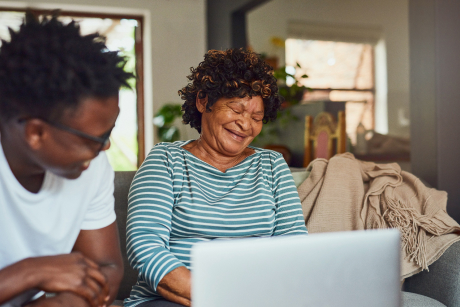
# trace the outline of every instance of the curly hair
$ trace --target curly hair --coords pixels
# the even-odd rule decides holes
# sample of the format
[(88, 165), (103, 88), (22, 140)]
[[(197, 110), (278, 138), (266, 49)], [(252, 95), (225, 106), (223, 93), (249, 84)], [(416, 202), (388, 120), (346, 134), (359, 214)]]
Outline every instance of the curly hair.
[(81, 36), (79, 26), (73, 21), (66, 25), (60, 22), (55, 15), (49, 18), (45, 17), (40, 22), (31, 12), (27, 12), (25, 19), (18, 32), (9, 29), (11, 36), (10, 43), (2, 39), (2, 46), (0, 50), (0, 116), (4, 121), (19, 116), (40, 117), (45, 119), (54, 120), (59, 118), (64, 110), (77, 107), (81, 100), (88, 97), (106, 98), (116, 96), (121, 86), (130, 87), (127, 81), (134, 75), (123, 70), (127, 60), (116, 52), (109, 51), (105, 45), (105, 39), (98, 34)]
[(212, 105), (220, 98), (243, 97), (261, 96), (264, 104), (264, 113), (263, 124), (275, 120), (283, 99), (278, 92), (277, 80), (273, 75), (273, 68), (264, 62), (257, 53), (242, 49), (229, 49), (225, 51), (213, 50), (208, 51), (201, 63), (195, 68), (190, 68), (191, 74), (187, 77), (190, 82), (178, 92), (184, 102), (182, 109), (184, 113), (182, 117), (184, 124), (189, 124), (201, 134), (201, 119), (202, 115), (198, 110), (196, 106), (196, 102), (197, 94), (200, 99), (207, 97), (208, 99), (206, 111), (210, 113)]

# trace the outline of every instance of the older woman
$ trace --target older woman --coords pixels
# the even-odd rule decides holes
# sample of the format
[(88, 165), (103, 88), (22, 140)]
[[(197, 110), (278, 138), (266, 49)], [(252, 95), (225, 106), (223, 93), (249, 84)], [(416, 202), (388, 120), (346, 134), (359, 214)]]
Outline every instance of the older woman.
[(183, 122), (198, 130), (200, 139), (159, 144), (153, 148), (135, 176), (130, 190), (127, 229), (128, 256), (132, 266), (139, 270), (138, 283), (132, 288), (131, 297), (125, 301), (125, 306), (190, 306), (190, 251), (193, 243), (223, 238), (261, 237), (300, 234), (306, 234), (299, 198), (290, 172), (281, 154), (249, 146), (251, 142), (260, 132), (264, 123), (274, 119), (281, 103), (272, 68), (251, 51), (231, 50), (224, 51), (210, 50), (203, 60), (188, 76), (190, 83), (179, 92), (183, 101)]

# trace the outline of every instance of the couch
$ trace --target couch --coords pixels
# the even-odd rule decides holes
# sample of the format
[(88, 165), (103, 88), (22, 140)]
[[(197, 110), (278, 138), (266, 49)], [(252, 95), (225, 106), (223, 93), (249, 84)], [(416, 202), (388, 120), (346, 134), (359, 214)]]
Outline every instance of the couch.
[[(415, 307), (460, 306), (460, 241), (450, 247), (436, 262), (429, 266), (429, 272), (424, 271), (405, 280), (403, 287), (403, 307)], [(114, 303), (115, 306), (123, 306), (122, 300), (128, 297), (132, 286), (136, 283), (137, 276), (137, 272), (130, 267), (127, 258), (125, 241), (126, 241), (127, 198), (130, 185), (136, 172), (115, 172), (115, 208), (120, 236), (121, 246), (124, 264), (124, 276), (118, 292), (117, 299)], [(307, 174), (301, 173), (302, 169), (292, 169), (295, 181), (297, 183), (306, 178)]]

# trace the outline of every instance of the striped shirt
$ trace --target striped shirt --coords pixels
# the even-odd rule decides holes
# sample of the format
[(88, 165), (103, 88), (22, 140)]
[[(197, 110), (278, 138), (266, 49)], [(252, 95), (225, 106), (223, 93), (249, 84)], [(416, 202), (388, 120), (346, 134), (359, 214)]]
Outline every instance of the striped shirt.
[(160, 143), (153, 148), (133, 179), (128, 198), (127, 239), (127, 254), (131, 266), (139, 271), (138, 280), (131, 292), (131, 297), (125, 300), (125, 306), (131, 307), (160, 297), (155, 291), (162, 278), (177, 267), (184, 266), (190, 269), (190, 251), (194, 243), (216, 239), (303, 234), (307, 234), (298, 194), (290, 171), (281, 154), (273, 151), (253, 148), (256, 152), (224, 173), (196, 157), (181, 147), (192, 141), (179, 141), (172, 143)]

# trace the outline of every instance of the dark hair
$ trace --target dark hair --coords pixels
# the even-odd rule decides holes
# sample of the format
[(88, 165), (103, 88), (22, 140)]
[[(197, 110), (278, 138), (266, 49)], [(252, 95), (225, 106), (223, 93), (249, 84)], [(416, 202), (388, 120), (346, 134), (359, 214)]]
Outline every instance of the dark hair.
[(276, 79), (273, 75), (273, 68), (264, 62), (259, 55), (251, 51), (240, 49), (229, 49), (225, 51), (211, 50), (207, 52), (202, 62), (195, 68), (190, 68), (191, 74), (187, 77), (191, 82), (179, 91), (180, 98), (185, 101), (181, 108), (184, 112), (182, 117), (184, 122), (201, 133), (201, 119), (202, 115), (196, 107), (196, 97), (203, 98), (208, 97), (207, 107), (206, 108), (207, 112), (211, 112), (211, 106), (220, 98), (225, 97), (229, 98), (234, 97), (246, 97), (261, 96), (264, 104), (264, 114), (263, 123), (275, 120), (282, 101), (278, 93), (278, 88), (276, 83)]
[(116, 96), (121, 86), (129, 87), (127, 80), (134, 75), (123, 70), (126, 60), (117, 53), (109, 51), (105, 45), (105, 39), (98, 34), (81, 36), (79, 26), (73, 21), (66, 25), (59, 21), (56, 15), (50, 18), (44, 17), (40, 22), (31, 12), (27, 12), (25, 19), (18, 32), (9, 29), (11, 36), (10, 42), (2, 41), (2, 46), (0, 50), (0, 115), (2, 119), (7, 120), (19, 115), (49, 119), (57, 119), (65, 109), (76, 108), (81, 100), (88, 97), (106, 98)]

